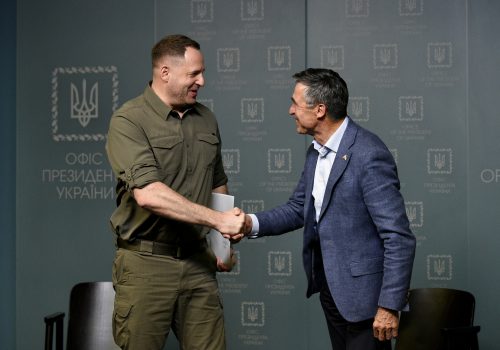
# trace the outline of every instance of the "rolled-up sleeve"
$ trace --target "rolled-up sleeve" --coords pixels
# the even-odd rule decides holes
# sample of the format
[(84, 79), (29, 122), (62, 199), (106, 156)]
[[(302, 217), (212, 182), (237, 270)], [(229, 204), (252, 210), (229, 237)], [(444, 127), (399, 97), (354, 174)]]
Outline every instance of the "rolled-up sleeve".
[(142, 129), (125, 117), (116, 115), (111, 118), (106, 147), (106, 151), (112, 168), (116, 177), (124, 183), (127, 190), (130, 191), (136, 188), (141, 188), (149, 184), (160, 180), (160, 175), (158, 165), (146, 136)]

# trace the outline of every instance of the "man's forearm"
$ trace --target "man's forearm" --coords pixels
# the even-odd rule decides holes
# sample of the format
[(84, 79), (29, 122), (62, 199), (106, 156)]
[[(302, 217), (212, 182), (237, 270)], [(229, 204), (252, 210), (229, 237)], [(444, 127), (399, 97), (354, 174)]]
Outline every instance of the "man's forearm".
[[(134, 196), (139, 206), (152, 212), (160, 216), (184, 222), (207, 226), (215, 229), (221, 232), (237, 233), (243, 229), (244, 217), (238, 218), (236, 213), (239, 209), (233, 212), (219, 212), (190, 201), (167, 186), (159, 182), (154, 182), (140, 189), (134, 189)], [(224, 191), (224, 186), (220, 186), (214, 190)]]

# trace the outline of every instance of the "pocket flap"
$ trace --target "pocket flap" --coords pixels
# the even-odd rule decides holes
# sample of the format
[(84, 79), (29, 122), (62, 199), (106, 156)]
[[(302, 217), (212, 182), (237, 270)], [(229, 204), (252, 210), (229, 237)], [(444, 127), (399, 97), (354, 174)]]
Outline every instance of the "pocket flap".
[(206, 142), (210, 144), (215, 145), (219, 143), (219, 140), (217, 136), (213, 134), (205, 134), (201, 133), (197, 135), (198, 140)]
[(165, 136), (161, 137), (153, 138), (150, 141), (152, 147), (157, 148), (165, 148), (169, 149), (182, 142), (182, 138), (178, 136)]
[(351, 262), (350, 267), (352, 276), (358, 276), (365, 275), (382, 272), (383, 270), (383, 257), (377, 257), (375, 258), (371, 258), (361, 261)]

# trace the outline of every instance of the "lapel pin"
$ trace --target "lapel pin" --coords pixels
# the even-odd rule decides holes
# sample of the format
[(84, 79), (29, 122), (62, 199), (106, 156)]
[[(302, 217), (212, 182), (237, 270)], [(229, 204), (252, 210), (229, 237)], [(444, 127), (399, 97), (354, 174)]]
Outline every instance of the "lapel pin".
[(345, 162), (347, 159), (347, 155), (343, 155), (342, 158)]

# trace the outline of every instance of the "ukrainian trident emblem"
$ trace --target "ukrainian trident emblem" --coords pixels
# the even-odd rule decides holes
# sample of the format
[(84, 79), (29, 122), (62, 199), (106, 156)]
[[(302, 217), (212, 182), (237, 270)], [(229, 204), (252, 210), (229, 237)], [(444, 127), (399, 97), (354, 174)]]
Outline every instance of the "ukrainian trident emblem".
[(86, 79), (83, 79), (81, 88), (80, 92), (75, 84), (71, 83), (71, 119), (77, 119), (82, 127), (86, 127), (92, 119), (98, 118), (98, 82), (94, 83), (90, 89), (90, 91), (87, 90), (87, 83)]

